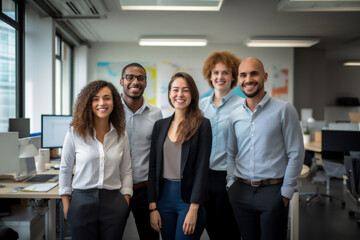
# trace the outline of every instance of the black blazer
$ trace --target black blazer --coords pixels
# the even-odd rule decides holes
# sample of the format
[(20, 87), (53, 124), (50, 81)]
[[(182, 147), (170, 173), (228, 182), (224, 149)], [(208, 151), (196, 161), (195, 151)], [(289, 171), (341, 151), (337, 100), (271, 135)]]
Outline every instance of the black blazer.
[[(206, 200), (207, 190), (207, 180), (212, 140), (212, 134), (210, 121), (207, 118), (203, 118), (198, 130), (189, 141), (184, 142), (182, 146), (180, 174), (181, 178), (180, 184), (181, 188), (181, 195), (184, 202), (201, 204)], [(148, 184), (148, 203), (155, 202), (158, 200), (161, 189), (161, 184), (163, 177), (163, 145), (168, 133), (169, 128), (174, 116), (173, 114), (171, 117), (159, 120), (155, 124), (153, 129), (150, 154)]]

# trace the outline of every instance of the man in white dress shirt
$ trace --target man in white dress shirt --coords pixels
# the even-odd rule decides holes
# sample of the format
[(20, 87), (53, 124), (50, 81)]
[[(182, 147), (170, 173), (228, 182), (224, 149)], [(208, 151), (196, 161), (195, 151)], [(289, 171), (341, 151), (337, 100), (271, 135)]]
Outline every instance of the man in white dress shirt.
[(147, 199), (147, 191), (149, 159), (152, 132), (154, 123), (158, 120), (162, 118), (161, 110), (149, 103), (144, 99), (143, 94), (147, 84), (146, 71), (143, 66), (137, 63), (131, 63), (124, 67), (122, 73), (122, 77), (120, 80), (120, 84), (123, 88), (122, 99), (126, 115), (126, 130), (128, 134), (130, 145), (130, 150), (132, 162), (133, 178), (133, 188), (134, 192), (132, 197), (130, 200), (130, 210), (133, 214), (136, 224), (140, 239), (159, 239), (159, 234), (150, 227), (150, 218)]

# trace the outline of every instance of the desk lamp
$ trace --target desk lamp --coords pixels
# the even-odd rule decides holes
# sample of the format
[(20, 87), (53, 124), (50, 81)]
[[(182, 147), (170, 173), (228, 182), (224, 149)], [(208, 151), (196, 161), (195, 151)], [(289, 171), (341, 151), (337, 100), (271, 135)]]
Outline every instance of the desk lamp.
[(38, 155), (38, 151), (34, 145), (30, 142), (30, 138), (22, 138), (18, 140), (19, 142), (19, 152), (20, 170), (20, 174), (17, 179), (21, 181), (24, 178), (28, 177), (30, 173), (31, 174), (36, 173), (35, 161), (34, 157)]
[(38, 151), (34, 145), (30, 142), (30, 138), (22, 138), (18, 140), (20, 141), (19, 142), (20, 148), (19, 158), (25, 158), (34, 157), (38, 155)]

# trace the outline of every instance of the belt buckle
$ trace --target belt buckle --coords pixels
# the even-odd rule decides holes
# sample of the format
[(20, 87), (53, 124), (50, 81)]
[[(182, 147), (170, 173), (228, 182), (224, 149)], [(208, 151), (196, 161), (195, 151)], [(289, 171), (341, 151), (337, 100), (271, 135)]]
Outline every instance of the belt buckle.
[[(250, 180), (250, 185), (253, 187), (259, 187), (261, 184), (256, 185), (255, 183), (254, 185), (252, 180)], [(254, 183), (256, 182), (255, 180)]]

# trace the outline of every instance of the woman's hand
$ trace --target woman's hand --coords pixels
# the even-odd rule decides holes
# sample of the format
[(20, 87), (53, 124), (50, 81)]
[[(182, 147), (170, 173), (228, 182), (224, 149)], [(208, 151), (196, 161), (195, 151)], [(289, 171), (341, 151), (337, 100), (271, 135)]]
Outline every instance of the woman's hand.
[(70, 196), (68, 195), (63, 195), (62, 197), (61, 195), (63, 206), (63, 210), (65, 219), (67, 219), (67, 215), (70, 203)]
[(155, 231), (160, 232), (162, 227), (162, 224), (160, 214), (157, 208), (156, 202), (151, 202), (153, 203), (149, 203), (150, 218), (150, 222), (151, 226)]
[(155, 231), (160, 232), (162, 227), (161, 218), (158, 210), (153, 210), (155, 211), (150, 212), (150, 222), (151, 226)]
[(126, 194), (123, 195), (129, 207), (130, 198), (130, 195)]
[(197, 216), (198, 212), (199, 204), (194, 204), (192, 203), (186, 216), (183, 225), (183, 231), (185, 235), (190, 235), (194, 233), (195, 231), (196, 224), (197, 220)]

